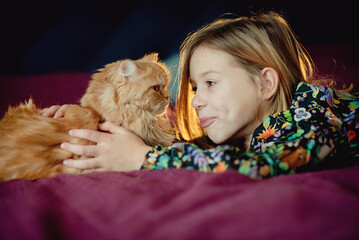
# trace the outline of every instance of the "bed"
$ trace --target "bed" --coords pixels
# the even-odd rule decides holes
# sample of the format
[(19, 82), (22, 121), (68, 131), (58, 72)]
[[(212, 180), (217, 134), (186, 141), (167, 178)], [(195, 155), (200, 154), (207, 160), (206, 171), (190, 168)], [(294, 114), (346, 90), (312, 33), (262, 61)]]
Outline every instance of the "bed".
[(217, 174), (203, 173), (187, 170), (162, 170), (149, 172), (137, 171), (126, 173), (113, 172), (95, 173), (80, 176), (70, 175), (61, 175), (51, 178), (31, 181), (13, 180), (0, 184), (1, 239), (359, 239), (359, 168), (340, 169), (278, 177), (267, 180), (253, 180), (234, 171)]
[[(359, 167), (354, 166), (345, 168), (302, 173), (263, 180), (253, 180), (234, 171), (229, 171), (219, 174), (177, 169), (150, 171), (135, 171), (127, 173), (114, 172), (92, 173), (84, 175), (61, 175), (51, 178), (42, 178), (30, 181), (26, 180), (13, 180), (0, 182), (0, 239), (359, 239)], [(37, 76), (0, 76), (0, 110), (2, 115), (9, 104), (15, 104), (31, 96), (44, 107), (56, 104), (77, 103), (89, 80), (90, 73), (56, 73)], [(334, 75), (349, 85), (358, 75), (359, 60), (351, 46), (314, 46), (308, 47), (320, 72)]]

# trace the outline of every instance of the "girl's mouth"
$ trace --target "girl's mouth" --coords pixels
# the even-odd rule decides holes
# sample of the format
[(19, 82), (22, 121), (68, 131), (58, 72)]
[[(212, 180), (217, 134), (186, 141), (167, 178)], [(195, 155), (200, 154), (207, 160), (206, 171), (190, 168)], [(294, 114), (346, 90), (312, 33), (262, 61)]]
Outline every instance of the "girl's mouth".
[(200, 123), (202, 128), (205, 128), (211, 125), (215, 120), (215, 118), (213, 117), (209, 117), (211, 118), (202, 118), (200, 119)]

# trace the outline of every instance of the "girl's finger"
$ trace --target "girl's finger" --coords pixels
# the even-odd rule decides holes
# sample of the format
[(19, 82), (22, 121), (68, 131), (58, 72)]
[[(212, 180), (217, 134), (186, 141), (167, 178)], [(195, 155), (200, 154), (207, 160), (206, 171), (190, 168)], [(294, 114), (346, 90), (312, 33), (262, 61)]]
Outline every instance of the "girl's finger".
[(94, 130), (84, 129), (73, 129), (69, 131), (70, 136), (86, 139), (97, 143), (102, 142), (107, 135), (106, 133), (102, 133), (98, 131)]
[(49, 108), (43, 108), (45, 109), (41, 109), (39, 112), (40, 115), (42, 115), (47, 111), (48, 111)]
[(60, 147), (65, 150), (73, 153), (78, 155), (92, 157), (96, 157), (98, 154), (98, 150), (96, 145), (80, 145), (68, 143), (65, 142), (61, 144)]
[(91, 158), (89, 159), (84, 159), (78, 160), (68, 159), (63, 161), (63, 164), (66, 166), (81, 169), (94, 169), (101, 168), (101, 165), (99, 159), (95, 158)]
[(69, 105), (64, 105), (59, 108), (58, 109), (55, 113), (53, 117), (54, 119), (55, 117), (55, 119), (64, 117), (66, 111), (69, 107)]
[(57, 111), (60, 107), (61, 106), (55, 105), (51, 106), (50, 108), (46, 108), (40, 111), (40, 115), (44, 116), (45, 117), (50, 117), (54, 116)]
[(113, 134), (125, 134), (129, 131), (124, 128), (116, 125), (111, 122), (107, 121), (107, 122), (102, 123), (98, 125), (98, 127), (100, 130), (109, 132)]

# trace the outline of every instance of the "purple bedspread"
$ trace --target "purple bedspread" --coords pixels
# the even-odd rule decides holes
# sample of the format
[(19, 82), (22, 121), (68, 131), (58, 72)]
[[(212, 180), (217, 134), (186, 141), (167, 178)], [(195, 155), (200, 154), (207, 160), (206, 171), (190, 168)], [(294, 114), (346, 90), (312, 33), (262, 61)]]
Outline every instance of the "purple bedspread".
[(136, 171), (128, 173), (108, 172), (83, 175), (60, 175), (56, 177), (31, 181), (19, 180), (0, 182), (0, 239), (359, 239), (359, 167), (345, 169), (329, 170), (278, 177), (266, 180), (253, 180), (234, 171), (217, 174), (184, 170)]

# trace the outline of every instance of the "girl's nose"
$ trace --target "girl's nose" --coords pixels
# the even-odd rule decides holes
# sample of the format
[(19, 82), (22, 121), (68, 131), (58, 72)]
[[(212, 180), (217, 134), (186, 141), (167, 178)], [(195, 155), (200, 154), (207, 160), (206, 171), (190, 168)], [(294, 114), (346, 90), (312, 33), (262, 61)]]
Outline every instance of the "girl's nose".
[(198, 110), (204, 107), (206, 104), (205, 100), (197, 93), (196, 93), (192, 100), (192, 106), (197, 110)]

